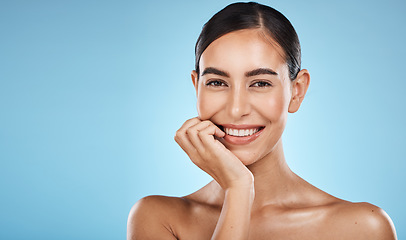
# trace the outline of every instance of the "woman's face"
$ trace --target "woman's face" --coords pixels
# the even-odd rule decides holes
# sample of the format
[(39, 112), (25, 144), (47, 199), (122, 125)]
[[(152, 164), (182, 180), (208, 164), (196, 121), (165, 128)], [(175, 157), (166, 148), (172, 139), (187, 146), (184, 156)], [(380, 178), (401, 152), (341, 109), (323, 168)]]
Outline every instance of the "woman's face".
[(287, 115), (292, 93), (292, 86), (287, 65), (283, 57), (283, 50), (268, 37), (259, 30), (252, 29), (236, 31), (225, 35), (210, 44), (200, 57), (200, 75), (197, 79), (197, 72), (192, 72), (192, 77), (197, 93), (197, 106), (199, 117), (203, 120), (210, 120), (228, 134), (219, 140), (246, 165), (250, 165), (270, 153), (280, 140), (287, 120)]

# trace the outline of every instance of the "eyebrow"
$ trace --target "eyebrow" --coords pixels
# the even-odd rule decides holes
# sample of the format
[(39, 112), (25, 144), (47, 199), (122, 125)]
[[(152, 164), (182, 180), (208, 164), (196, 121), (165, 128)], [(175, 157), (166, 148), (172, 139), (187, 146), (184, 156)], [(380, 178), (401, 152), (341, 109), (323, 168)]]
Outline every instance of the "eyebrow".
[[(271, 75), (278, 75), (274, 70), (267, 68), (259, 68), (246, 72), (245, 75), (246, 77), (250, 77), (260, 75), (266, 74)], [(205, 68), (201, 75), (202, 76), (203, 76), (207, 74), (213, 74), (225, 77), (230, 77), (230, 75), (228, 72), (212, 67), (207, 67), (209, 68)]]
[(251, 71), (246, 72), (245, 75), (246, 77), (250, 77), (260, 75), (266, 74), (273, 75), (279, 75), (276, 72), (271, 69), (267, 68), (257, 68), (259, 69), (255, 69)]
[(209, 67), (207, 68), (202, 72), (201, 76), (203, 76), (207, 74), (213, 74), (226, 77), (230, 77), (230, 74), (228, 72), (220, 70), (216, 68), (213, 67)]

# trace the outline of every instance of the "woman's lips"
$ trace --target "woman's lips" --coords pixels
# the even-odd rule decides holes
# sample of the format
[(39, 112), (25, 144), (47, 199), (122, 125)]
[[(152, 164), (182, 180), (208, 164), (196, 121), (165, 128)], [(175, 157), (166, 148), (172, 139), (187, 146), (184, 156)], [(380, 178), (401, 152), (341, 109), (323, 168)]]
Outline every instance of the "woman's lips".
[(229, 143), (235, 145), (242, 145), (247, 144), (253, 141), (260, 136), (260, 135), (265, 127), (264, 126), (254, 125), (221, 125), (222, 130), (227, 134), (224, 136), (224, 140)]

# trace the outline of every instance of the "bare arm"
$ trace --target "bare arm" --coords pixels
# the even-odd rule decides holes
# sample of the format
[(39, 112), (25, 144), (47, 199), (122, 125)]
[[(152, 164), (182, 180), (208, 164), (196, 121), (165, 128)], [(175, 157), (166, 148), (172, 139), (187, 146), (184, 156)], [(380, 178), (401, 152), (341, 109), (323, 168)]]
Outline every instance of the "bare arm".
[(243, 165), (241, 161), (218, 141), (215, 137), (224, 137), (225, 133), (210, 121), (202, 121), (197, 118), (194, 118), (187, 121), (176, 133), (175, 140), (188, 155), (194, 164), (213, 177), (225, 191), (225, 196), (222, 210), (213, 235), (211, 240), (241, 240), (248, 239), (252, 205), (254, 198), (254, 179), (252, 173)]
[(254, 198), (254, 187), (249, 186), (236, 189), (230, 189), (226, 190), (226, 192), (222, 210), (212, 238), (212, 240), (228, 239), (232, 239), (239, 240), (248, 239), (252, 203)]

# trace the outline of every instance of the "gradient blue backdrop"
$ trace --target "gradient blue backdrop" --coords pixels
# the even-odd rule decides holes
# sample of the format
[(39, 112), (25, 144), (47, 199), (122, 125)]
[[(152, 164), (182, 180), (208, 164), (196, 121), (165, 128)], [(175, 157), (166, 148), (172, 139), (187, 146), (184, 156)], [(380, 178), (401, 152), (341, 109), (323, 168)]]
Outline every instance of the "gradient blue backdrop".
[[(196, 116), (195, 95), (189, 72), (194, 68), (194, 45), (203, 24), (216, 12), (231, 2), (225, 0), (193, 1), (47, 1), (0, 0), (0, 239), (124, 239), (126, 234), (126, 219), (131, 206), (141, 197), (152, 194), (181, 196), (196, 190), (210, 180), (209, 176), (194, 166), (173, 140), (174, 133), (186, 119)], [(290, 19), (298, 32), (302, 45), (303, 67), (309, 69), (312, 77), (310, 89), (299, 113), (291, 114), (284, 136), (285, 153), (289, 164), (294, 171), (314, 185), (336, 196), (352, 201), (367, 201), (382, 207), (393, 219), (400, 239), (406, 237), (405, 182), (405, 114), (404, 97), (406, 82), (404, 75), (406, 48), (406, 5), (404, 1), (311, 1), (291, 0), (287, 1), (259, 1), (277, 8)]]

